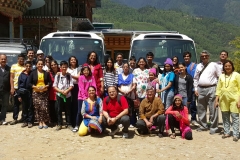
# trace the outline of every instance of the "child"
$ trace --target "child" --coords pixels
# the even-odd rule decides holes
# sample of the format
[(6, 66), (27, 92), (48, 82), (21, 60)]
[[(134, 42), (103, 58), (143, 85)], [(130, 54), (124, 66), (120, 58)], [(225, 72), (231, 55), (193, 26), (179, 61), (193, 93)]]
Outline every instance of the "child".
[(83, 118), (81, 114), (82, 105), (83, 101), (87, 99), (88, 97), (88, 90), (89, 86), (94, 86), (96, 89), (96, 84), (94, 76), (92, 74), (91, 70), (87, 64), (84, 64), (82, 67), (80, 75), (78, 82), (79, 91), (78, 94), (78, 110), (76, 120), (76, 125), (74, 129), (71, 131), (76, 132), (77, 132), (81, 123)]
[(70, 111), (71, 103), (71, 91), (74, 85), (73, 86), (73, 81), (71, 75), (67, 73), (68, 63), (65, 61), (61, 61), (60, 64), (60, 69), (61, 71), (59, 75), (55, 76), (54, 82), (53, 86), (57, 93), (56, 99), (57, 99), (56, 103), (55, 104), (57, 111), (58, 122), (57, 131), (62, 129), (63, 122), (62, 117), (62, 108), (65, 107), (65, 111), (67, 126), (70, 130), (72, 130), (71, 121), (71, 109)]
[[(158, 88), (159, 90), (159, 85), (158, 80), (156, 76), (156, 69), (155, 68), (151, 68), (149, 71), (149, 80), (148, 85), (152, 86), (155, 90), (155, 92)], [(158, 93), (156, 93), (155, 97), (159, 97)]]
[(30, 61), (26, 61), (25, 66), (25, 71), (24, 69), (20, 75), (19, 74), (18, 83), (18, 87), (17, 94), (19, 102), (22, 102), (22, 108), (23, 112), (22, 116), (23, 120), (22, 128), (28, 126), (28, 128), (31, 128), (33, 125), (33, 110), (31, 94), (30, 90), (27, 89), (27, 80), (29, 75), (30, 75), (32, 68), (32, 62)]

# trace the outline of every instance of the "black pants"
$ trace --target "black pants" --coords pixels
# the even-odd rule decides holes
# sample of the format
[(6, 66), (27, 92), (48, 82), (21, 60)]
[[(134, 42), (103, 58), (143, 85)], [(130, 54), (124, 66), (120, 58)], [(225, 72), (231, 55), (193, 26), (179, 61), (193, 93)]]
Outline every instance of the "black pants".
[(72, 117), (71, 118), (71, 122), (74, 127), (79, 124), (76, 124), (76, 121), (78, 109), (78, 95), (79, 89), (78, 84), (74, 84), (74, 87), (71, 91), (72, 102), (71, 105), (72, 103), (71, 108), (71, 113)]
[(59, 97), (60, 96), (56, 96), (57, 98), (57, 100), (55, 104), (57, 109), (58, 125), (63, 125), (62, 112), (64, 108), (65, 110), (65, 116), (67, 124), (67, 125), (71, 125), (71, 108), (70, 110), (71, 106), (71, 98), (72, 97), (66, 98), (66, 102), (64, 102), (63, 98)]
[[(170, 128), (172, 132), (172, 133), (176, 133), (175, 132), (174, 128), (178, 128), (180, 131), (180, 122), (176, 120), (176, 119), (172, 114), (168, 114), (168, 123)], [(192, 132), (189, 132), (185, 133), (185, 139), (190, 140), (192, 140)], [(181, 131), (180, 133), (182, 134)]]
[[(164, 132), (165, 126), (165, 115), (161, 114), (163, 115), (159, 115), (153, 119), (153, 124), (154, 126), (158, 126), (159, 128), (159, 133), (163, 134), (162, 133)], [(144, 134), (148, 133), (148, 129), (146, 124), (144, 120), (140, 119), (139, 119), (136, 124), (136, 128), (140, 130), (140, 132)]]
[(49, 113), (51, 121), (51, 123), (57, 123), (57, 109), (55, 103), (57, 102), (54, 100), (50, 100), (49, 103)]
[(21, 95), (22, 101), (22, 116), (23, 122), (28, 123), (33, 123), (33, 105), (32, 96), (30, 92), (26, 93)]
[[(18, 97), (16, 93), (14, 96), (13, 114), (13, 119), (16, 120), (18, 119), (19, 111), (19, 107), (21, 104), (21, 103), (18, 99)], [(24, 112), (23, 114), (23, 112), (25, 111), (22, 111), (22, 119), (23, 117)], [(15, 91), (17, 92), (17, 90)]]
[(127, 133), (128, 133), (128, 129), (130, 125), (130, 119), (128, 115), (125, 115), (123, 116), (116, 121), (115, 124), (111, 125), (108, 125), (107, 120), (103, 115), (103, 126), (106, 128), (110, 128), (111, 130), (112, 131), (116, 129), (117, 129), (118, 125), (120, 124), (124, 125), (123, 126), (122, 132)]

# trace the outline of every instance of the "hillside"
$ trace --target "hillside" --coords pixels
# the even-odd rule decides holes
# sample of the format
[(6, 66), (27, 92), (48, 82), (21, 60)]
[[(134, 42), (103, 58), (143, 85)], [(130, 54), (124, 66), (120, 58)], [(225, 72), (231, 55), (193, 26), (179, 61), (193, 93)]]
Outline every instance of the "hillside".
[(94, 12), (93, 16), (94, 22), (114, 23), (114, 28), (119, 28), (127, 30), (154, 30), (158, 31), (165, 30), (175, 30), (181, 32), (179, 33), (185, 34), (194, 39), (196, 44), (198, 53), (204, 49), (209, 50), (213, 54), (217, 54), (224, 49), (230, 51), (234, 51), (234, 47), (229, 45), (229, 42), (235, 38), (236, 36), (240, 36), (240, 27), (225, 23), (223, 23), (215, 19), (195, 17), (183, 12), (175, 11), (159, 10), (153, 7), (148, 6), (143, 8), (137, 9), (131, 8), (121, 4), (113, 2), (110, 0), (102, 0), (102, 7), (93, 11)]
[(240, 6), (240, 0), (146, 0), (117, 0), (113, 0), (111, 1), (119, 2), (123, 4), (125, 4), (131, 7), (138, 8), (144, 7), (150, 5), (148, 6), (153, 6), (159, 9), (172, 10), (177, 10), (185, 12), (195, 16), (200, 16), (212, 18), (216, 18), (222, 21), (229, 22), (240, 26), (240, 14), (239, 10)]

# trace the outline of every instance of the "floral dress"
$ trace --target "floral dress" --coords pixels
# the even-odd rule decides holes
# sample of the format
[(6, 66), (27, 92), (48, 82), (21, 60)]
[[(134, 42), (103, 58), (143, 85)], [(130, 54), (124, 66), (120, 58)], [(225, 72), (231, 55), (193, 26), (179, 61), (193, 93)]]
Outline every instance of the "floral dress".
[(148, 83), (149, 71), (149, 69), (147, 69), (141, 70), (140, 68), (136, 68), (135, 70), (134, 68), (132, 75), (133, 73), (134, 78), (133, 79), (133, 83), (136, 83), (137, 84), (136, 91), (139, 99), (140, 98), (145, 98), (146, 96), (146, 91)]

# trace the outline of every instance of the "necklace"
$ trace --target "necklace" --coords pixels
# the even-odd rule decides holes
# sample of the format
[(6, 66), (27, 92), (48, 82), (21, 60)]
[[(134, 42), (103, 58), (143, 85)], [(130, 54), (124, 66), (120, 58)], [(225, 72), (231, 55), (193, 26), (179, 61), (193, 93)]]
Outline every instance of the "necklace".
[(230, 76), (228, 76), (229, 78), (227, 86), (226, 83), (226, 79), (227, 77), (225, 73), (225, 87), (226, 89), (229, 85), (232, 75), (232, 72)]

